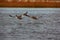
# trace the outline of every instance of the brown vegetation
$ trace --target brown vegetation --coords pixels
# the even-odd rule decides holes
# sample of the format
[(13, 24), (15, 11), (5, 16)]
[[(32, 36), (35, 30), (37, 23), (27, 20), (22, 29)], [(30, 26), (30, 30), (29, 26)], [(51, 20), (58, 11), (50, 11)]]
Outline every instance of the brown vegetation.
[(49, 7), (55, 8), (53, 7), (57, 8), (60, 7), (60, 2), (0, 2), (0, 7), (37, 7), (35, 8), (39, 7), (43, 7), (41, 8), (46, 7), (46, 8)]

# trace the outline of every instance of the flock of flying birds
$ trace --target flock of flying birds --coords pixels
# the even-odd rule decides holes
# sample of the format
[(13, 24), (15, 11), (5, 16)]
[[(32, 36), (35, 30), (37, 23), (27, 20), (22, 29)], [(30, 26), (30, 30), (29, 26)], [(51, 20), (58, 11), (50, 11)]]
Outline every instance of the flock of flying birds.
[[(35, 16), (31, 16), (27, 14), (29, 12), (27, 12), (23, 14), (18, 16), (19, 15), (15, 15), (16, 18), (20, 20), (24, 19), (21, 17), (25, 16), (30, 18), (36, 20), (39, 18)], [(10, 17), (14, 17), (15, 16), (9, 15)]]

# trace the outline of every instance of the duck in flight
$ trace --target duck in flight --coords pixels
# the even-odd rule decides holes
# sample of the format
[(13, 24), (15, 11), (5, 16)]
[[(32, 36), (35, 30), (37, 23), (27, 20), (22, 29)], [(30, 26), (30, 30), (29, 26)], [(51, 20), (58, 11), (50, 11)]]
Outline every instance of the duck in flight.
[(29, 12), (24, 13), (23, 15), (33, 19), (37, 20), (38, 18), (34, 16), (31, 16), (27, 14)]
[[(35, 20), (39, 19), (37, 18), (39, 17), (31, 16), (27, 14), (29, 12), (27, 12), (23, 14), (18, 16), (19, 15), (15, 15), (16, 18), (20, 20), (21, 20), (23, 16), (26, 16)], [(14, 17), (15, 16), (9, 15), (10, 17)]]
[(11, 17), (15, 18), (15, 17), (20, 20), (22, 19), (22, 15), (18, 15), (20, 16), (16, 15), (15, 16), (9, 15)]
[(20, 20), (22, 19), (22, 15), (18, 16), (17, 14), (16, 17), (16, 18)]

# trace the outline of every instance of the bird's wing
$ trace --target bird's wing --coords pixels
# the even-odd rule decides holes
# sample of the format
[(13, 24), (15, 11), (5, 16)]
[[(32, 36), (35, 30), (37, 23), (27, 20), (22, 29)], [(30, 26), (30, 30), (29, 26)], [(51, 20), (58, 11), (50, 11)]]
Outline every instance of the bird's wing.
[(28, 12), (26, 12), (22, 15), (27, 15)]

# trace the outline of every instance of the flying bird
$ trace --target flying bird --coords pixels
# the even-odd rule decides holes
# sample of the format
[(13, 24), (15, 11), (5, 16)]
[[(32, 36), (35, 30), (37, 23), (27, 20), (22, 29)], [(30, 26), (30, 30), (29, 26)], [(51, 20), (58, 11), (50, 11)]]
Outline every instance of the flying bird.
[(25, 16), (26, 16), (35, 20), (37, 20), (39, 18), (35, 16), (31, 16), (27, 14), (29, 12), (27, 12), (23, 14), (18, 16), (19, 15), (11, 16), (13, 15), (8, 15), (11, 17), (15, 17), (20, 20)]
[(22, 15), (18, 16), (17, 14), (16, 17), (16, 18), (20, 20), (22, 19)]
[(9, 15), (11, 17), (16, 18), (20, 20), (22, 19), (22, 15), (18, 15), (20, 16), (16, 15), (15, 16)]
[(23, 15), (33, 19), (37, 20), (38, 18), (34, 16), (31, 16), (27, 14), (29, 12), (24, 13)]

